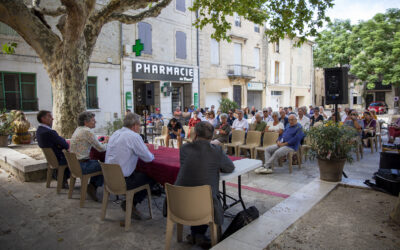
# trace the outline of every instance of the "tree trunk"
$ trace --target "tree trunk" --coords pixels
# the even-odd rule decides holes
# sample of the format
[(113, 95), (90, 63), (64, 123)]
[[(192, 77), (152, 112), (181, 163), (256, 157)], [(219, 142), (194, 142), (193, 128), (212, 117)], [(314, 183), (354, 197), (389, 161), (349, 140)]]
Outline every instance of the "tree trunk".
[(53, 127), (60, 135), (66, 138), (70, 138), (78, 125), (77, 120), (79, 113), (80, 113), (86, 110), (86, 82), (90, 60), (79, 48), (68, 48), (66, 53), (61, 51), (56, 56), (53, 63), (54, 67), (48, 69), (52, 84), (53, 102), (53, 114), (54, 118)]

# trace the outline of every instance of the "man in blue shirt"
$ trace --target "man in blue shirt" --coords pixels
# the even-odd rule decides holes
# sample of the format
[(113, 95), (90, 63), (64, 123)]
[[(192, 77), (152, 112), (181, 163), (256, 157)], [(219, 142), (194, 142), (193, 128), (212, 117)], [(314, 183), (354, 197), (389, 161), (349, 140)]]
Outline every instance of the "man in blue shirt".
[(289, 152), (293, 152), (298, 150), (300, 143), (304, 136), (304, 134), (301, 125), (297, 123), (297, 119), (295, 115), (290, 115), (288, 119), (289, 123), (282, 134), (277, 140), (275, 145), (268, 146), (265, 150), (265, 163), (264, 167), (259, 168), (254, 171), (257, 173), (261, 173), (263, 174), (272, 173), (273, 163), (280, 158), (287, 155)]

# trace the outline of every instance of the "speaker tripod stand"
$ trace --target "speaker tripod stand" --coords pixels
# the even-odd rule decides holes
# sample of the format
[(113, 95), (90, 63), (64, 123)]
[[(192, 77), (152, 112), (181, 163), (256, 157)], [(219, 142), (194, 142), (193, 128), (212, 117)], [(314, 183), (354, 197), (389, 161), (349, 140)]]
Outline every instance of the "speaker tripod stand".
[[(338, 113), (339, 115), (338, 110), (338, 105), (336, 102), (334, 105), (335, 115), (334, 113), (335, 117), (335, 122), (337, 123), (341, 122), (339, 120)], [(348, 178), (347, 174), (343, 171), (342, 173), (343, 177)]]

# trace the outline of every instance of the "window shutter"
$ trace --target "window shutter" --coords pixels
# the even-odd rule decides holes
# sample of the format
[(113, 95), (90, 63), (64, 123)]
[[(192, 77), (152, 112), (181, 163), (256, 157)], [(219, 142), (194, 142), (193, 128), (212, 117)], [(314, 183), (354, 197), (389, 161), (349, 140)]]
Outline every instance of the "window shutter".
[(184, 32), (178, 31), (176, 33), (176, 57), (180, 59), (185, 59), (187, 58), (186, 49), (186, 35)]
[(185, 4), (185, 0), (176, 0), (176, 9), (180, 11), (184, 12), (186, 11)]
[(139, 32), (138, 38), (140, 39), (144, 46), (144, 48), (142, 52), (146, 54), (152, 54), (152, 29), (150, 24), (143, 22), (139, 22), (138, 25), (138, 34)]

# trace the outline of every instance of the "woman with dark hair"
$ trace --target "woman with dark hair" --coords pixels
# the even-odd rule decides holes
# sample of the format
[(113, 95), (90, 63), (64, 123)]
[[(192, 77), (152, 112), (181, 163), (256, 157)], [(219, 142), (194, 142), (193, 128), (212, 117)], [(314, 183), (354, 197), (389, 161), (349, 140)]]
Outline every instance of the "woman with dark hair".
[[(330, 116), (328, 120), (331, 121), (336, 122), (336, 112), (332, 112), (331, 118)], [(337, 113), (338, 121), (341, 122), (341, 117), (340, 113)]]
[(198, 117), (199, 113), (198, 111), (194, 111), (193, 113), (193, 117), (189, 120), (188, 124), (189, 130), (187, 137), (190, 138), (190, 129), (196, 125), (197, 123), (201, 122), (201, 119)]
[(249, 109), (248, 107), (247, 107), (243, 109), (244, 114), (243, 118), (244, 116), (244, 119), (248, 119)]
[(188, 107), (185, 107), (183, 112), (182, 113), (182, 117), (184, 121), (184, 124), (187, 125), (191, 116), (191, 114), (188, 109)]
[(364, 112), (363, 126), (362, 135), (363, 142), (365, 147), (369, 147), (370, 145), (369, 140), (370, 142), (369, 137), (371, 137), (375, 136), (376, 126), (376, 122), (373, 118), (370, 112)]

